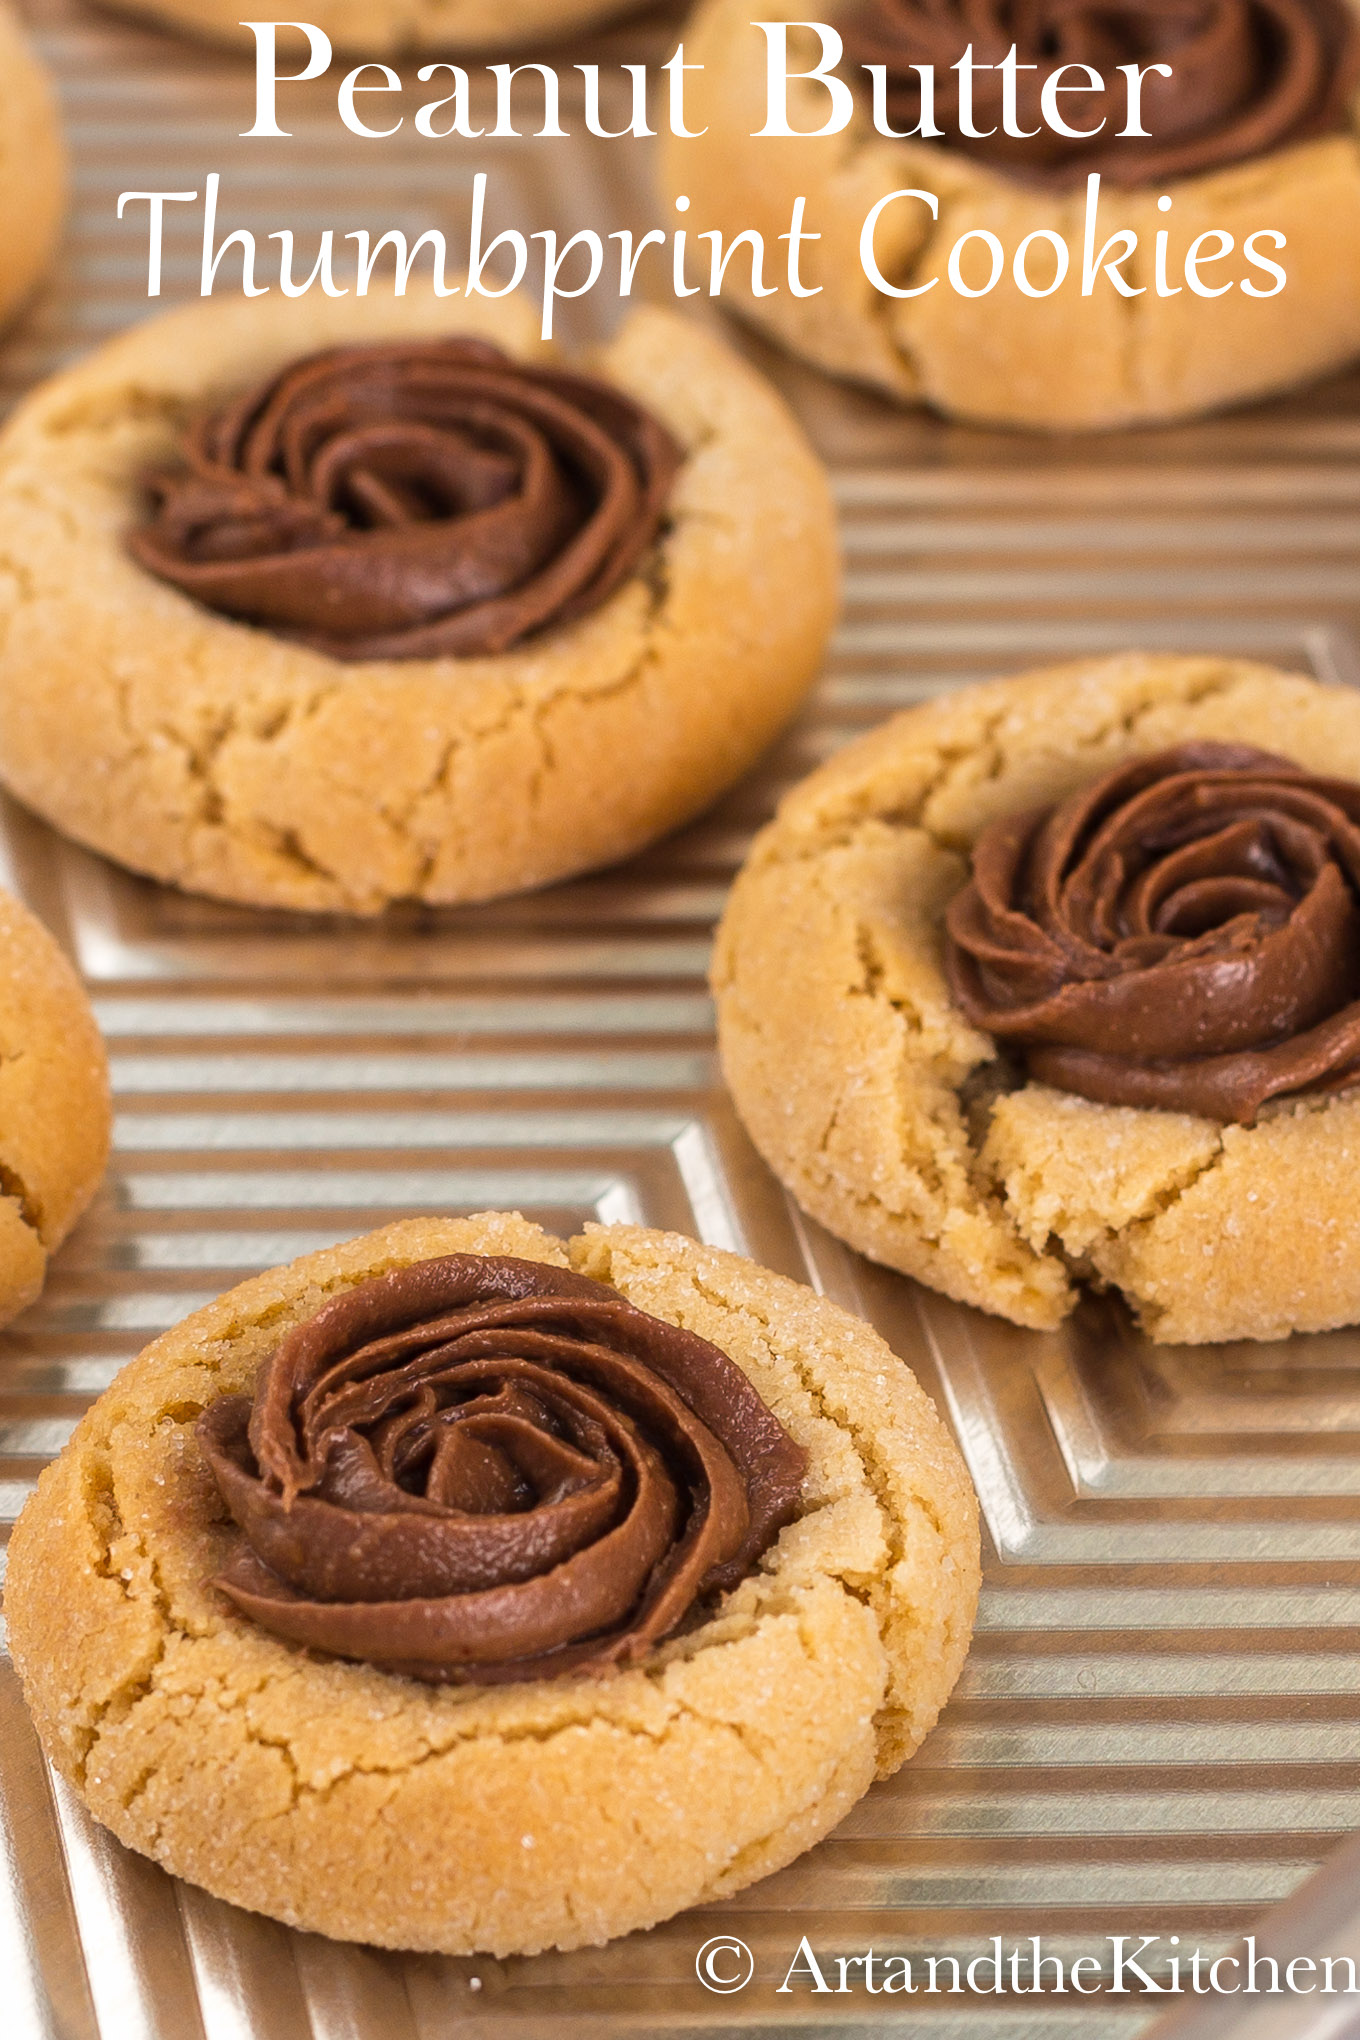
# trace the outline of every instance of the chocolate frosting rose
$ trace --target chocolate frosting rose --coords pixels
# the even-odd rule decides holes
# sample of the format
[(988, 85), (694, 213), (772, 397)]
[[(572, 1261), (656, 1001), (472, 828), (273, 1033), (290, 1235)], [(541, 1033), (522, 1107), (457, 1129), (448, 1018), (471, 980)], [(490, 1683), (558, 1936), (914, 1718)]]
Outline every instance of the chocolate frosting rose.
[(336, 349), (301, 359), (183, 432), (181, 468), (149, 477), (154, 513), (127, 541), (138, 563), (218, 613), (265, 627), (343, 661), (495, 654), (594, 610), (629, 577), (656, 538), (681, 452), (666, 430), (631, 398), (602, 382), (562, 371), (521, 366), (481, 339), (458, 338)]
[[(1360, 78), (1360, 28), (1348, 0), (861, 0), (843, 24), (846, 61), (887, 66), (887, 109), (892, 127), (907, 132), (921, 120), (921, 85), (913, 66), (934, 65), (935, 120), (945, 146), (958, 148), (1018, 177), (1059, 187), (1080, 183), (1093, 171), (1119, 185), (1152, 184), (1214, 170), (1346, 125)], [(976, 65), (996, 66), (1015, 45), (1021, 66), (1016, 77), (1016, 126), (1035, 133), (1017, 139), (1003, 131), (1003, 78), (997, 69), (974, 71), (972, 125), (984, 134), (977, 140), (961, 132), (956, 64), (971, 43)], [(1087, 64), (1101, 75), (1105, 89), (1076, 93), (1059, 102), (1069, 127), (1100, 131), (1078, 141), (1053, 132), (1041, 118), (1041, 93), (1046, 77), (1067, 64)], [(1142, 123), (1148, 138), (1118, 136), (1127, 121), (1126, 85), (1118, 66), (1168, 63), (1173, 75), (1144, 79)]]
[(1191, 742), (1120, 767), (1053, 808), (1002, 819), (986, 828), (973, 848), (972, 879), (950, 903), (946, 918), (946, 970), (952, 993), (970, 1021), (1020, 1053), (1033, 1078), (1117, 1106), (1160, 1107), (1249, 1124), (1268, 1100), (1335, 1091), (1360, 1080), (1360, 783), (1317, 776), (1267, 752), (1215, 742)]
[(736, 1364), (704, 1338), (645, 1313), (602, 1284), (568, 1271), (509, 1257), (451, 1254), (376, 1277), (336, 1297), (285, 1337), (261, 1368), (253, 1394), (213, 1402), (198, 1422), (199, 1441), (242, 1540), (216, 1584), (246, 1616), (286, 1639), (433, 1682), (506, 1682), (627, 1666), (675, 1629), (698, 1602), (744, 1578), (795, 1512), (807, 1461)]

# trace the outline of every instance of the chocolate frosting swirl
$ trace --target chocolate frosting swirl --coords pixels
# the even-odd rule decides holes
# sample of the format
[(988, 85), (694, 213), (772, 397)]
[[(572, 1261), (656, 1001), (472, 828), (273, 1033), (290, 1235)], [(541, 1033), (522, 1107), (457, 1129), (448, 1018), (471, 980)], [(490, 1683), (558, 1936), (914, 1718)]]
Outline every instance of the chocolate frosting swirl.
[(487, 342), (465, 338), (336, 349), (306, 357), (184, 431), (181, 469), (149, 477), (154, 513), (127, 541), (139, 564), (218, 613), (257, 624), (341, 660), (491, 655), (594, 610), (631, 575), (657, 535), (681, 451), (661, 424), (619, 390), (584, 376), (518, 365)]
[[(921, 90), (913, 65), (935, 66), (935, 120), (945, 145), (965, 151), (1017, 177), (1058, 187), (1081, 183), (1092, 171), (1119, 185), (1151, 184), (1214, 170), (1346, 125), (1360, 75), (1360, 26), (1347, 0), (862, 0), (843, 28), (847, 62), (883, 65), (888, 69), (887, 107), (892, 127), (906, 132), (921, 120)], [(976, 64), (997, 65), (1015, 45), (1019, 62), (1038, 69), (1017, 72), (1016, 125), (1039, 132), (1021, 140), (1003, 133), (1002, 77), (996, 70), (974, 72), (973, 124), (996, 132), (979, 140), (961, 133), (956, 64), (971, 42)], [(1081, 92), (1061, 102), (1068, 126), (1100, 131), (1080, 141), (1052, 132), (1042, 121), (1040, 97), (1045, 78), (1072, 62), (1091, 65), (1105, 81), (1104, 91)], [(1148, 138), (1118, 137), (1128, 114), (1119, 64), (1170, 64), (1172, 77), (1148, 76), (1144, 82), (1142, 123)]]
[(702, 1337), (647, 1315), (601, 1283), (548, 1265), (501, 1256), (451, 1255), (391, 1272), (341, 1294), (289, 1334), (261, 1368), (253, 1397), (223, 1397), (202, 1414), (197, 1433), (226, 1505), (244, 1537), (216, 1585), (250, 1618), (286, 1639), (430, 1681), (508, 1682), (629, 1665), (678, 1626), (697, 1601), (744, 1578), (795, 1512), (807, 1460), (733, 1361)]
[(1051, 809), (1005, 818), (987, 827), (974, 846), (972, 877), (946, 910), (946, 970), (953, 995), (971, 1022), (1020, 1052), (1035, 1079), (1117, 1106), (1159, 1107), (1249, 1124), (1268, 1100), (1335, 1091), (1360, 1080), (1360, 783), (1319, 777), (1265, 751), (1194, 741), (1121, 767)]

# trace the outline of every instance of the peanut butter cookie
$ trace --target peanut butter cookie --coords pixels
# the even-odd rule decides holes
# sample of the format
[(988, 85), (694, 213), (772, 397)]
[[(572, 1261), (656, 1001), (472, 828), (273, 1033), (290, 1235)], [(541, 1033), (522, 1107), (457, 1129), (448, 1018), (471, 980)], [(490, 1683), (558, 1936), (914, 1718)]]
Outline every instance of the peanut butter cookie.
[[(97, 1817), (126, 1843), (221, 1896), (300, 1927), (396, 1947), (503, 1954), (599, 1942), (741, 1888), (805, 1850), (918, 1746), (950, 1691), (967, 1646), (979, 1577), (975, 1504), (958, 1456), (925, 1395), (874, 1332), (826, 1301), (733, 1255), (632, 1226), (596, 1226), (564, 1244), (514, 1214), (404, 1222), (243, 1284), (156, 1341), (99, 1400), (40, 1482), (13, 1535), (5, 1598), (12, 1648), (45, 1748)], [(435, 1311), (413, 1334), (392, 1333), (394, 1297), (416, 1287)], [(545, 1549), (574, 1512), (573, 1551), (540, 1594)], [(638, 1569), (612, 1613), (600, 1560)], [(670, 1389), (629, 1375), (644, 1358), (682, 1392), (678, 1412), (664, 1413)], [(473, 1320), (456, 1309), (482, 1256), (487, 1274)], [(623, 1501), (582, 1529), (629, 1461)], [(726, 1448), (746, 1480), (749, 1513), (733, 1502)], [(673, 1590), (686, 1570), (701, 1598), (679, 1616)], [(590, 1353), (562, 1353), (572, 1326), (599, 1334)], [(665, 1518), (657, 1552), (635, 1546)], [(507, 1505), (506, 1479), (537, 1492)]]
[[(430, 51), (494, 53), (535, 43), (547, 47), (637, 10), (637, 0), (469, 0), (311, 0), (306, 19), (327, 34), (336, 49), (382, 58)], [(243, 33), (239, 9), (232, 0), (129, 0), (118, 8), (202, 39), (243, 47)]]
[(371, 914), (393, 899), (456, 903), (528, 888), (620, 858), (691, 816), (745, 770), (793, 711), (817, 672), (836, 607), (838, 561), (825, 473), (780, 400), (718, 342), (672, 314), (638, 310), (583, 374), (565, 372), (538, 343), (527, 301), (379, 297), (198, 303), (137, 328), (29, 396), (0, 436), (0, 777), (22, 799), (71, 835), (140, 871), (186, 888), (248, 903)]
[(789, 794), (737, 878), (720, 934), (714, 970), (724, 1071), (744, 1121), (766, 1160), (808, 1211), (858, 1249), (956, 1298), (1033, 1327), (1054, 1327), (1073, 1308), (1082, 1281), (1121, 1290), (1151, 1338), (1168, 1343), (1271, 1338), (1360, 1320), (1360, 1231), (1348, 1185), (1360, 1144), (1360, 983), (1355, 962), (1360, 860), (1360, 700), (1352, 691), (1232, 660), (1132, 655), (973, 686), (901, 715), (852, 745)]
[(0, 891), (0, 1324), (6, 1323), (36, 1299), (42, 1287), (48, 1260), (87, 1206), (102, 1176), (109, 1146), (110, 1110), (107, 1065), (102, 1040), (82, 985), (48, 930), (13, 897)]
[[(923, 109), (913, 61), (934, 58), (936, 124), (945, 139), (893, 139), (876, 131), (861, 91), (842, 131), (817, 135), (832, 111), (825, 87), (793, 76), (788, 89), (790, 135), (766, 134), (767, 39), (740, 0), (705, 0), (686, 35), (692, 138), (663, 139), (663, 183), (691, 201), (690, 230), (759, 231), (766, 250), (765, 295), (754, 295), (745, 250), (738, 250), (723, 285), (723, 299), (782, 345), (829, 371), (966, 420), (1052, 430), (1101, 429), (1185, 418), (1295, 385), (1343, 366), (1360, 350), (1360, 143), (1353, 104), (1355, 61), (1335, 48), (1353, 0), (1313, 0), (1289, 9), (1285, 48), (1276, 34), (1284, 13), (1239, 0), (1203, 15), (1075, 6), (1032, 9), (1020, 30), (1005, 10), (920, 5), (918, 0), (852, 0), (831, 13), (847, 45), (840, 78), (869, 90), (862, 63), (884, 64), (893, 135), (918, 127)], [(1099, 49), (1108, 92), (1067, 104), (1076, 133), (1066, 140), (1041, 126), (1036, 101), (1043, 66)], [(1147, 142), (1118, 140), (1127, 113), (1112, 90), (1118, 55), (1170, 58), (1180, 100), (1146, 98)], [(1021, 34), (1020, 48), (1023, 142), (1002, 133), (998, 60)], [(979, 62), (975, 142), (958, 145), (955, 64), (967, 45)], [(778, 4), (764, 18), (789, 30), (790, 72), (809, 70), (822, 51), (803, 11)], [(801, 251), (801, 295), (786, 286), (782, 245), (798, 203), (809, 239)], [(869, 221), (873, 256), (892, 296), (871, 281), (859, 251)], [(1086, 181), (1093, 170), (1103, 181), (1089, 224)], [(1197, 33), (1220, 39), (1211, 51), (1191, 46)], [(1115, 257), (1122, 288), (1102, 268)]]
[(43, 65), (9, 7), (0, 4), (0, 74), (5, 78), (5, 97), (0, 122), (0, 321), (5, 321), (30, 294), (49, 267), (59, 241), (67, 191), (67, 162), (55, 93)]

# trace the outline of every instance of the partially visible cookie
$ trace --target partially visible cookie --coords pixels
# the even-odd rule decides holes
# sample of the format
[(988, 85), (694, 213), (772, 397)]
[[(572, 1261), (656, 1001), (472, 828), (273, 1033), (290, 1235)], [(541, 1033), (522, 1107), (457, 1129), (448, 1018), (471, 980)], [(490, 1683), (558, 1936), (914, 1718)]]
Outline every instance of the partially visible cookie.
[(107, 1067), (103, 1044), (82, 985), (51, 935), (19, 901), (0, 891), (0, 1324), (6, 1323), (35, 1300), (43, 1285), (47, 1262), (87, 1206), (102, 1176), (109, 1146), (110, 1114)]
[(1270, 1338), (1360, 1321), (1360, 1223), (1349, 1186), (1360, 1152), (1360, 1093), (1277, 1096), (1248, 1124), (1204, 1113), (1103, 1102), (1028, 1076), (961, 1008), (944, 973), (944, 915), (969, 878), (969, 853), (987, 824), (1047, 808), (1123, 763), (1192, 742), (1255, 747), (1330, 779), (1360, 780), (1360, 695), (1239, 661), (1130, 654), (972, 686), (900, 715), (846, 749), (788, 795), (739, 876), (722, 923), (714, 970), (724, 1071), (743, 1120), (766, 1160), (807, 1210), (859, 1250), (957, 1298), (1034, 1328), (1058, 1325), (1087, 1281), (1121, 1290), (1153, 1340), (1188, 1342)]
[(8, 5), (0, 5), (0, 72), (6, 83), (0, 118), (0, 321), (7, 320), (37, 284), (51, 263), (60, 235), (67, 193), (67, 162), (55, 94), (46, 71)]
[[(358, 658), (215, 609), (150, 571), (129, 543), (148, 520), (151, 476), (178, 463), (181, 432), (299, 362), (341, 347), (495, 346), (527, 375), (563, 366), (540, 341), (528, 301), (409, 296), (202, 301), (146, 322), (30, 394), (0, 436), (0, 776), (19, 797), (72, 836), (138, 870), (188, 889), (252, 904), (372, 914), (394, 899), (458, 903), (536, 886), (619, 859), (692, 816), (744, 771), (795, 710), (819, 670), (839, 592), (836, 538), (826, 474), (776, 393), (717, 340), (674, 314), (638, 309), (583, 369), (662, 427), (680, 455), (650, 545), (599, 601), (500, 649), (403, 653), (375, 634), (379, 649)], [(368, 450), (367, 508), (350, 501), (348, 471), (316, 482), (316, 497), (283, 501), (279, 516), (344, 527), (334, 551), (354, 567), (374, 520), (436, 504), (423, 532), (484, 528), (500, 511), (538, 503), (533, 453), (497, 503), (503, 449), (472, 447), (466, 509), (450, 509), (439, 436), (424, 418), (395, 420), (400, 447), (375, 426), (324, 448), (344, 464), (357, 436)], [(182, 510), (190, 579), (231, 538), (232, 475), (212, 480), (210, 531)], [(265, 595), (304, 557), (332, 554), (299, 541), (258, 562)], [(454, 566), (473, 587), (487, 565), (474, 540)], [(578, 533), (543, 570), (545, 582), (580, 545)], [(321, 589), (344, 617), (352, 584)], [(541, 565), (545, 540), (536, 532), (523, 572)], [(523, 420), (510, 419), (507, 440), (524, 447)], [(401, 468), (416, 442), (417, 475)]]
[[(831, 373), (870, 385), (899, 402), (928, 404), (950, 417), (1047, 430), (1093, 430), (1185, 418), (1292, 386), (1340, 367), (1360, 352), (1360, 143), (1354, 115), (1218, 167), (1161, 169), (1125, 189), (1106, 171), (1089, 244), (1084, 169), (1063, 189), (1035, 178), (1023, 144), (999, 162), (935, 141), (876, 133), (862, 101), (841, 133), (818, 135), (831, 110), (824, 85), (793, 75), (788, 91), (790, 135), (766, 134), (767, 38), (740, 0), (704, 0), (686, 34), (686, 57), (700, 65), (688, 93), (693, 138), (666, 136), (661, 143), (665, 189), (690, 201), (689, 230), (758, 231), (766, 250), (766, 295), (755, 295), (744, 256), (731, 264), (723, 299), (780, 344)], [(1066, 32), (1111, 52), (1143, 10), (1065, 9)], [(916, 7), (940, 54), (970, 45), (982, 16), (964, 6)], [(782, 1), (765, 12), (771, 23), (789, 22), (790, 72), (807, 71), (819, 55), (803, 9)], [(809, 237), (801, 249), (802, 295), (790, 292), (772, 261), (798, 204)], [(1231, 246), (1238, 252), (1199, 279), (1214, 295), (1197, 295), (1185, 284), (1185, 257)], [(1131, 251), (1121, 271), (1128, 297), (1097, 268), (1085, 289), (1087, 248)], [(1155, 13), (1136, 52), (1146, 61), (1158, 31), (1193, 37), (1185, 16)], [(894, 295), (876, 288), (861, 258), (861, 237), (872, 214), (874, 260)], [(1285, 288), (1242, 258), (1247, 242), (1284, 265)], [(1203, 68), (1227, 89), (1238, 73), (1220, 47)], [(1215, 31), (1231, 38), (1243, 9), (1216, 9)], [(1036, 12), (1017, 31), (1041, 45), (1048, 17)], [(861, 0), (833, 11), (848, 39)], [(1158, 235), (1168, 251), (1165, 294), (1156, 285)], [(937, 66), (941, 123), (952, 56)], [(984, 290), (993, 255), (984, 235), (1002, 251), (994, 288)], [(1027, 250), (1026, 292), (1013, 268), (1020, 249)], [(948, 266), (959, 243), (961, 290)], [(863, 73), (844, 63), (841, 77), (864, 84)], [(1290, 7), (1292, 29), (1308, 12)], [(896, 135), (915, 124), (894, 116)], [(1260, 64), (1285, 63), (1279, 49)], [(1300, 97), (1288, 82), (1278, 97)]]
[[(328, 35), (336, 49), (383, 58), (429, 51), (468, 52), (508, 50), (535, 42), (546, 47), (639, 9), (639, 0), (310, 0), (306, 19)], [(236, 0), (118, 0), (119, 9), (207, 40), (241, 46), (242, 26)]]
[[(245, 1283), (155, 1342), (93, 1407), (23, 1513), (11, 1542), (5, 1601), (12, 1648), (45, 1749), (95, 1814), (124, 1841), (216, 1894), (301, 1927), (396, 1947), (503, 1954), (595, 1943), (738, 1889), (788, 1861), (832, 1828), (875, 1777), (894, 1771), (934, 1723), (966, 1652), (978, 1582), (976, 1507), (958, 1456), (927, 1398), (874, 1331), (825, 1300), (736, 1256), (635, 1226), (598, 1226), (563, 1244), (516, 1215), (404, 1222)], [(507, 1256), (607, 1282), (632, 1304), (719, 1347), (808, 1458), (796, 1515), (756, 1567), (705, 1613), (609, 1677), (537, 1677), (511, 1684), (434, 1684), (299, 1647), (245, 1617), (211, 1581), (238, 1543), (194, 1428), (203, 1410), (226, 1411), (291, 1329), (371, 1277), (457, 1254)]]

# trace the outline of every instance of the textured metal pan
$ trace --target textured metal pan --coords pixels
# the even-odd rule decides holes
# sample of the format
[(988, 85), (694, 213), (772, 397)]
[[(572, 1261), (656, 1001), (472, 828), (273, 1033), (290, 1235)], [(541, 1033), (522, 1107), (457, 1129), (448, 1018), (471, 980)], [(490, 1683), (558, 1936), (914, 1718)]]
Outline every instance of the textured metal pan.
[[(735, 861), (782, 786), (861, 728), (935, 689), (1048, 657), (1141, 644), (1253, 653), (1353, 685), (1360, 676), (1360, 385), (1351, 380), (1203, 427), (1077, 445), (992, 436), (895, 413), (754, 350), (785, 387), (834, 466), (848, 559), (847, 613), (816, 702), (763, 768), (696, 828), (623, 869), (522, 902), (353, 929), (216, 908), (133, 880), (6, 809), (2, 870), (69, 944), (93, 991), (112, 1053), (119, 1115), (115, 1161), (98, 1204), (59, 1258), (43, 1301), (0, 1341), (0, 1510), (11, 1520), (44, 1458), (144, 1338), (245, 1273), (402, 1213), (513, 1203), (564, 1229), (590, 1215), (645, 1218), (749, 1251), (869, 1315), (935, 1391), (956, 1427), (983, 1501), (988, 1564), (978, 1640), (954, 1704), (916, 1762), (793, 1868), (726, 1905), (599, 1951), (502, 1964), (401, 1959), (302, 1937), (209, 1900), (114, 1846), (46, 1776), (7, 1668), (0, 1686), (5, 1882), (0, 1920), (7, 2031), (28, 2040), (500, 2040), (500, 2036), (918, 2031), (946, 2040), (1142, 2032), (1165, 2000), (775, 1995), (802, 1933), (824, 1952), (972, 1953), (1035, 1933), (1067, 1959), (1125, 1932), (1220, 1948), (1294, 1888), (1360, 1818), (1360, 1337), (1350, 1334), (1215, 1351), (1150, 1350), (1094, 1305), (1065, 1337), (1028, 1336), (958, 1309), (860, 1261), (798, 1216), (750, 1151), (717, 1079), (703, 975), (711, 926)], [(61, 276), (0, 356), (6, 395), (145, 309), (143, 237), (113, 220), (119, 190), (196, 188), (217, 167), (230, 225), (295, 228), (301, 253), (320, 226), (454, 225), (476, 167), (491, 168), (497, 224), (639, 226), (648, 220), (646, 153), (629, 143), (366, 144), (340, 135), (330, 100), (298, 89), (291, 142), (249, 142), (249, 66), (53, 0), (33, 16), (63, 89), (76, 159), (76, 206)], [(719, 1931), (751, 1945), (758, 1979), (740, 1996), (707, 1995), (694, 1978), (695, 1950)], [(676, 30), (664, 21), (621, 29), (580, 55), (612, 63), (668, 54)], [(196, 287), (197, 230), (169, 221), (166, 296)], [(604, 311), (583, 300), (577, 332)]]

